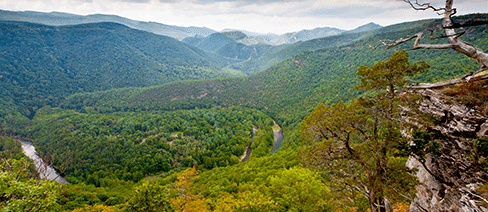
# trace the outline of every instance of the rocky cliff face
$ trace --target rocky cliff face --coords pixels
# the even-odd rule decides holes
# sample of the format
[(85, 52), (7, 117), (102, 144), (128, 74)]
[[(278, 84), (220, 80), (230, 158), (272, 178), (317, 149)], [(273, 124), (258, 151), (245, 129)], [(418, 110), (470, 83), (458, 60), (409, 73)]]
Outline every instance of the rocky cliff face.
[(418, 89), (412, 92), (422, 95), (424, 99), (421, 105), (421, 110), (427, 113), (430, 113), (437, 117), (437, 124), (427, 130), (436, 133), (440, 145), (438, 153), (428, 153), (423, 157), (411, 156), (407, 162), (407, 166), (418, 170), (416, 174), (421, 184), (417, 186), (417, 195), (410, 207), (410, 211), (414, 212), (419, 211), (427, 211), (431, 212), (444, 211), (463, 211), (470, 212), (479, 211), (488, 212), (488, 209), (479, 205), (485, 201), (480, 195), (476, 193), (476, 188), (488, 182), (488, 172), (482, 169), (473, 157), (475, 153), (473, 146), (474, 140), (488, 136), (488, 121), (486, 116), (482, 115), (476, 107), (466, 105), (452, 100), (452, 98), (443, 94), (440, 89)]

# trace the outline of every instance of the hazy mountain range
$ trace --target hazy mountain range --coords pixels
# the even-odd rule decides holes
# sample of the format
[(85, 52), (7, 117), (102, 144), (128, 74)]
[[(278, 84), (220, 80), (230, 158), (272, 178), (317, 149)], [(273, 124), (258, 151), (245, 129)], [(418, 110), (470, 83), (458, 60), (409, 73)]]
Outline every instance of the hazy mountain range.
[[(137, 21), (114, 15), (95, 14), (86, 16), (57, 12), (52, 12), (48, 13), (31, 11), (14, 11), (0, 10), (0, 20), (11, 21), (21, 21), (56, 26), (104, 22), (111, 22), (123, 24), (129, 27), (175, 38), (180, 40), (189, 37), (205, 37), (218, 32), (205, 27), (184, 27), (169, 25), (153, 22)], [(231, 31), (239, 31), (247, 35), (246, 40), (242, 39), (241, 42), (249, 45), (263, 43), (273, 45), (289, 44), (313, 39), (347, 33), (358, 32), (381, 28), (381, 26), (373, 23), (370, 23), (349, 31), (336, 28), (327, 27), (317, 28), (310, 30), (303, 30), (296, 32), (292, 32), (281, 35), (269, 33), (260, 33), (234, 29), (225, 29), (221, 31), (223, 33)]]

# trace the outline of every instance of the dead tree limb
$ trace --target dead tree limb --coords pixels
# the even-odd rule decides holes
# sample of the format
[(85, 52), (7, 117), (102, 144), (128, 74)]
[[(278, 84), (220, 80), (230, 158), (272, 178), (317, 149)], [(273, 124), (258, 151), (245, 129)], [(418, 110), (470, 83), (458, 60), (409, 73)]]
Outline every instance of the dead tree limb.
[[(460, 37), (466, 32), (461, 27), (476, 26), (488, 24), (488, 19), (472, 20), (461, 23), (455, 22), (452, 17), (456, 13), (456, 9), (452, 7), (454, 0), (446, 0), (445, 7), (438, 8), (433, 6), (428, 3), (421, 3), (417, 0), (402, 0), (410, 5), (415, 10), (432, 10), (440, 15), (443, 15), (442, 24), (442, 28), (446, 35), (436, 37), (432, 37), (433, 30), (430, 36), (432, 39), (447, 38), (448, 43), (444, 44), (421, 44), (420, 42), (423, 37), (424, 33), (420, 32), (414, 35), (406, 36), (397, 40), (382, 40), (379, 44), (371, 49), (375, 49), (382, 45), (389, 49), (401, 44), (408, 42), (415, 39), (413, 47), (408, 50), (427, 49), (452, 49), (455, 51), (477, 60), (480, 68), (472, 74), (478, 73), (482, 71), (488, 70), (488, 54), (484, 52), (480, 49), (460, 39)], [(460, 28), (464, 31), (459, 32), (455, 30)]]
[(482, 19), (478, 20), (473, 20), (467, 21), (460, 23), (453, 23), (453, 25), (451, 26), (443, 27), (446, 28), (450, 29), (454, 28), (458, 28), (474, 26), (484, 25), (488, 24), (488, 19)]

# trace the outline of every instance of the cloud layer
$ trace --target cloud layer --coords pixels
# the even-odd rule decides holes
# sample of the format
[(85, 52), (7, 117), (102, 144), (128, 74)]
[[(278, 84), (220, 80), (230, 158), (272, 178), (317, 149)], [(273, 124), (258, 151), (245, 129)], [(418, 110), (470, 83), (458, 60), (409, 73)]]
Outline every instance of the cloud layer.
[[(388, 25), (400, 22), (439, 17), (434, 13), (430, 11), (421, 12), (410, 9), (406, 3), (396, 0), (265, 0), (14, 0), (0, 0), (0, 9), (22, 11), (27, 10), (42, 11), (46, 12), (55, 11), (72, 13), (84, 15), (97, 13), (112, 14), (143, 21), (153, 21), (167, 24), (185, 26), (205, 26), (217, 30), (225, 28), (237, 28), (251, 31), (282, 33), (318, 27), (337, 27), (343, 29), (351, 29), (363, 24), (373, 22), (383, 25)], [(456, 0), (455, 5), (458, 9), (459, 14), (488, 12), (488, 0)], [(445, 0), (431, 0), (432, 5), (442, 7)]]

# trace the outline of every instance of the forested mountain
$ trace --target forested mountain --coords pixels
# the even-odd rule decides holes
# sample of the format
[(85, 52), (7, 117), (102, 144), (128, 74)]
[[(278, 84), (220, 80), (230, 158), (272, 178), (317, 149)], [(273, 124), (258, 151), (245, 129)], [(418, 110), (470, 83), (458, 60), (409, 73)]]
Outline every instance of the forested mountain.
[(233, 32), (237, 31), (241, 32), (245, 34), (249, 37), (265, 42), (269, 42), (275, 38), (280, 36), (272, 33), (268, 33), (264, 34), (262, 33), (252, 32), (244, 30), (234, 29), (229, 29), (227, 28), (223, 30), (222, 29), (221, 33), (229, 32)]
[[(184, 42), (197, 48), (217, 54), (227, 58), (238, 60), (253, 60), (265, 56), (283, 47), (263, 44), (246, 45), (239, 41), (249, 38), (242, 33), (230, 32), (226, 32), (224, 33), (215, 33), (210, 35), (206, 37), (187, 37), (181, 41)], [(248, 72), (244, 73), (252, 74)]]
[(93, 14), (84, 16), (66, 13), (54, 12), (48, 13), (29, 11), (19, 12), (21, 11), (12, 11), (0, 10), (0, 20), (9, 21), (15, 21), (36, 23), (55, 26), (74, 25), (91, 23), (110, 22), (119, 23), (132, 28), (146, 31), (161, 35), (172, 37), (178, 39), (183, 39), (183, 38), (197, 35), (200, 36), (207, 36), (217, 31), (204, 27), (183, 27), (161, 24), (161, 23), (137, 21), (114, 15)]
[(253, 36), (249, 36), (246, 34), (240, 31), (228, 31), (224, 32), (221, 32), (221, 34), (236, 41), (236, 42), (241, 43), (246, 45), (250, 45), (263, 44), (267, 43), (268, 38), (266, 37)]
[(377, 29), (382, 28), (382, 26), (372, 22), (358, 27), (354, 29), (343, 32), (344, 34), (351, 33), (363, 32)]
[(0, 22), (0, 84), (3, 101), (12, 103), (21, 108), (24, 114), (28, 115), (44, 105), (53, 105), (61, 98), (73, 93), (95, 91), (126, 87), (139, 87), (157, 85), (181, 80), (204, 79), (223, 77), (238, 76), (242, 73), (224, 70), (223, 67), (235, 61), (223, 58), (182, 43), (175, 39), (129, 28), (120, 24), (112, 23), (100, 23), (60, 27), (18, 22)]

